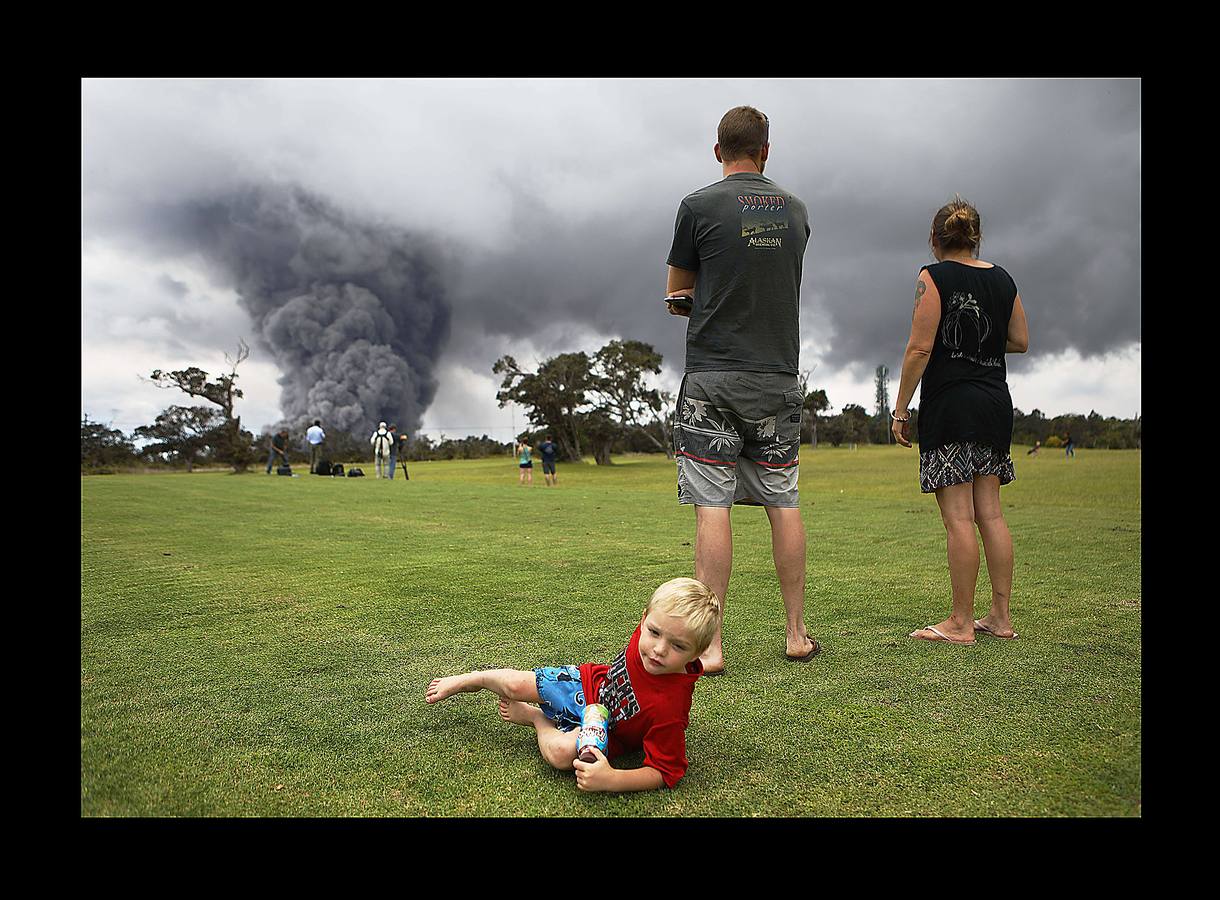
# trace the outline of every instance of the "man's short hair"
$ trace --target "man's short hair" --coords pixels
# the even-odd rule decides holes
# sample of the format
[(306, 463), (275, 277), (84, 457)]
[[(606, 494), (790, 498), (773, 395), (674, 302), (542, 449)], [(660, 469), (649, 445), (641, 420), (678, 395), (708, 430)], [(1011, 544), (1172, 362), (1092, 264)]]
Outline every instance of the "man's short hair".
[(721, 603), (713, 591), (701, 581), (691, 578), (674, 578), (658, 587), (650, 599), (645, 611), (645, 615), (655, 610), (664, 614), (678, 617), (684, 620), (696, 645), (696, 656), (703, 653), (711, 643), (721, 619)]
[(315, 420), (313, 424), (316, 426), (320, 427), (322, 425), (321, 424), (320, 420)]
[(755, 157), (769, 141), (769, 121), (765, 114), (755, 108), (748, 106), (739, 106), (728, 111), (720, 122), (717, 135), (722, 160), (726, 162)]

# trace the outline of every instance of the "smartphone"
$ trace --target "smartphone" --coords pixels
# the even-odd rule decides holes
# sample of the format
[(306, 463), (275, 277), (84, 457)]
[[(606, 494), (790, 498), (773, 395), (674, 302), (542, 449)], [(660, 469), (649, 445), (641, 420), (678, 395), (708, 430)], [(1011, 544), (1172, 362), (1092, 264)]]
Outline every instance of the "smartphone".
[(680, 296), (678, 297), (665, 297), (664, 300), (667, 304), (672, 304), (677, 307), (688, 311), (693, 309), (693, 304), (690, 298), (685, 296)]

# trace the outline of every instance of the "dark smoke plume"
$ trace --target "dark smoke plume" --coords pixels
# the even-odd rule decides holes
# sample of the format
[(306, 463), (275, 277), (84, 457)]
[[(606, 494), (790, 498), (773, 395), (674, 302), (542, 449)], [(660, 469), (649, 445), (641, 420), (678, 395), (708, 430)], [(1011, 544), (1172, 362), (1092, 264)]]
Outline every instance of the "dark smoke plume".
[(372, 431), (380, 420), (398, 423), (401, 434), (415, 431), (437, 390), (435, 362), (449, 334), (450, 310), (444, 295), (437, 251), (424, 237), (392, 226), (359, 221), (326, 201), (299, 188), (259, 186), (226, 197), (161, 211), (162, 239), (195, 250), (222, 279), (232, 283), (256, 327), (258, 341), (272, 353), (281, 371), (283, 423), (298, 428), (321, 418), (325, 427), (361, 434)]

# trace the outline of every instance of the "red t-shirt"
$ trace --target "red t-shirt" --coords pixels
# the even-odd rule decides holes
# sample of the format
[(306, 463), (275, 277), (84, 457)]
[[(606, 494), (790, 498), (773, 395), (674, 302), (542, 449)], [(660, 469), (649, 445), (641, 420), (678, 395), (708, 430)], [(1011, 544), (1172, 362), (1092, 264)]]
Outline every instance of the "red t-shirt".
[(684, 673), (653, 675), (644, 668), (639, 651), (640, 630), (638, 626), (624, 651), (620, 653), (612, 664), (589, 663), (579, 666), (586, 704), (601, 703), (609, 709), (610, 717), (607, 754), (609, 758), (643, 748), (645, 765), (660, 771), (667, 787), (673, 788), (684, 775), (688, 764), (685, 753), (685, 730), (688, 725), (695, 683), (703, 669), (698, 658), (687, 665)]

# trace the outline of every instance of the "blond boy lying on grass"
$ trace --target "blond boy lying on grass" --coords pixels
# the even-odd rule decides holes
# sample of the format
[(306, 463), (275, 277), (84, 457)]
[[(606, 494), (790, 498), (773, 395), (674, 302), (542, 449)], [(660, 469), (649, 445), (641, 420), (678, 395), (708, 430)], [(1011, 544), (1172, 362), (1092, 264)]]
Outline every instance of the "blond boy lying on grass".
[[(661, 585), (652, 595), (635, 632), (613, 662), (538, 668), (531, 671), (504, 669), (471, 672), (432, 680), (425, 693), (429, 705), (459, 693), (487, 689), (500, 696), (499, 715), (506, 721), (534, 727), (541, 756), (558, 770), (575, 770), (578, 788), (588, 791), (633, 791), (675, 787), (686, 772), (685, 738), (695, 683), (703, 672), (699, 657), (711, 642), (720, 620), (721, 602), (705, 584), (692, 578), (676, 578)], [(585, 705), (598, 703), (607, 707), (611, 717), (606, 755), (594, 748), (595, 762), (577, 760), (577, 739)], [(614, 769), (608, 759), (643, 748), (643, 765), (635, 769)]]

